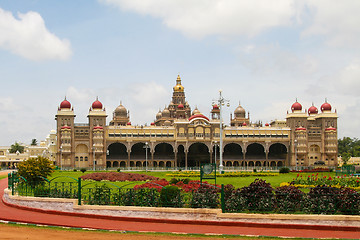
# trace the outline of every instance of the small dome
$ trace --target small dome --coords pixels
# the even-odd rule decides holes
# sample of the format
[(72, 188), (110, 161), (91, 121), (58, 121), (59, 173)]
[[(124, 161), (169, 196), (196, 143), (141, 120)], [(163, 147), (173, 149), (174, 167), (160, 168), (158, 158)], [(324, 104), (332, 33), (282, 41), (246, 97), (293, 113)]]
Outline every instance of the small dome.
[(66, 98), (61, 102), (60, 107), (60, 109), (65, 109), (63, 108), (70, 109), (71, 107), (71, 103), (70, 102), (66, 100)]
[(178, 107), (179, 109), (183, 109), (184, 107), (184, 105), (183, 104), (179, 104)]
[(213, 104), (213, 109), (215, 110), (219, 109), (219, 107), (216, 103), (214, 106)]
[(167, 118), (171, 117), (170, 116), (170, 110), (169, 112), (168, 108), (165, 108), (162, 113), (162, 117)]
[(246, 122), (244, 122), (243, 121), (242, 126), (247, 126)]
[(131, 126), (131, 122), (128, 122), (127, 125), (130, 126)]
[(65, 125), (60, 128), (62, 129), (70, 129), (72, 128), (67, 125)]
[(326, 100), (325, 103), (324, 102), (321, 106), (321, 110), (322, 112), (327, 111), (331, 111), (332, 108), (330, 104), (329, 103), (328, 104)]
[(177, 82), (176, 86), (173, 87), (174, 92), (184, 92), (184, 88), (181, 84), (181, 79), (179, 74), (176, 81)]
[(101, 126), (96, 126), (92, 129), (97, 130), (103, 130), (103, 127)]
[(198, 110), (198, 109), (197, 107), (193, 110), (192, 115), (198, 115), (202, 113)]
[(102, 109), (103, 107), (102, 103), (98, 100), (98, 99), (97, 97), (96, 101), (94, 101), (92, 105), (92, 109)]
[(161, 118), (162, 116), (162, 114), (160, 110), (159, 111), (156, 115), (156, 118), (157, 120)]
[(266, 123), (265, 126), (268, 127), (269, 125), (269, 123)]
[(292, 112), (297, 111), (301, 111), (302, 109), (302, 105), (301, 104), (297, 102), (297, 99), (296, 101), (291, 107)]
[(235, 117), (241, 118), (245, 118), (245, 116), (246, 112), (244, 108), (239, 104), (239, 106), (235, 109), (234, 113)]
[(309, 115), (313, 114), (317, 114), (318, 113), (318, 109), (313, 105), (308, 109), (308, 113)]
[(120, 116), (127, 117), (127, 110), (121, 103), (114, 111), (114, 112), (116, 116)]
[(153, 122), (152, 121), (151, 126), (154, 126), (156, 124)]
[(325, 131), (336, 131), (336, 128), (332, 127), (328, 127), (330, 128), (326, 128)]

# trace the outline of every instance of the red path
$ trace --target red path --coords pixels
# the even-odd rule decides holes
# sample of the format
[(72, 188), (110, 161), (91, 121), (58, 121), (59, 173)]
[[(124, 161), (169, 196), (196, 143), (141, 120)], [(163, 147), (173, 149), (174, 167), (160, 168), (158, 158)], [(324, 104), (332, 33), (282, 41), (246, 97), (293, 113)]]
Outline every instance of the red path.
[[(0, 220), (36, 224), (82, 228), (103, 229), (107, 230), (159, 232), (182, 233), (213, 234), (245, 235), (260, 236), (300, 237), (305, 238), (337, 238), (360, 239), (360, 228), (352, 227), (341, 227), (337, 228), (318, 226), (286, 225), (282, 224), (272, 224), (226, 223), (203, 221), (174, 221), (170, 220), (158, 221), (144, 221), (140, 219), (115, 217), (106, 217), (98, 218), (93, 216), (79, 215), (65, 215), (61, 214), (31, 211), (30, 209), (21, 209), (13, 206), (9, 206), (0, 201)], [(7, 179), (0, 180), (0, 196), (2, 197), (4, 190), (7, 186)]]

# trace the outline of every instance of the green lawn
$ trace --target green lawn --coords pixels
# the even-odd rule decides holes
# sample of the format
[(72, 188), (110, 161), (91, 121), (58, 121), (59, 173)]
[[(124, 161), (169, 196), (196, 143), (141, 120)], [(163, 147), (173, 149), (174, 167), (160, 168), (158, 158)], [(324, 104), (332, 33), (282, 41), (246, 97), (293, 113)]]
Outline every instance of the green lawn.
[[(298, 173), (289, 173), (285, 174), (279, 174), (279, 176), (274, 176), (258, 177), (254, 176), (246, 177), (218, 177), (216, 184), (232, 184), (234, 187), (239, 188), (245, 186), (247, 186), (255, 180), (255, 179), (260, 178), (267, 181), (274, 187), (279, 187), (282, 182), (288, 182), (292, 181), (296, 177)], [(94, 172), (92, 171), (86, 171), (83, 175), (83, 173), (79, 171), (73, 172), (75, 171), (55, 171), (51, 177), (49, 177), (50, 180), (58, 176), (59, 181), (74, 181), (70, 177), (77, 179), (79, 177), (86, 174)], [(141, 171), (134, 171), (131, 173), (145, 174), (168, 180), (174, 178), (166, 176), (166, 174), (171, 173), (170, 171), (166, 172), (148, 171), (149, 172)], [(136, 182), (132, 183), (126, 182), (119, 182), (115, 185), (120, 186), (128, 185), (126, 186), (131, 187), (144, 182)], [(327, 176), (329, 175), (333, 177), (335, 176), (335, 172), (331, 173), (319, 173), (319, 178), (325, 175)], [(302, 173), (303, 177), (304, 176), (312, 175), (317, 173)], [(208, 180), (204, 180), (210, 183), (214, 183), (213, 178)], [(188, 178), (194, 180), (199, 180), (199, 178)]]

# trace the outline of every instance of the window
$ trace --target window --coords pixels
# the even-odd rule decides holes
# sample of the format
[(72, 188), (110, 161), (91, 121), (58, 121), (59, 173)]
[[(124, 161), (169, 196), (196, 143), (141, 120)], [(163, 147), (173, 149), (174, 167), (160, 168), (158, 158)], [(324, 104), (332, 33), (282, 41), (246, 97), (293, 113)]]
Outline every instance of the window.
[(79, 159), (79, 157), (75, 157), (75, 161), (78, 161)]

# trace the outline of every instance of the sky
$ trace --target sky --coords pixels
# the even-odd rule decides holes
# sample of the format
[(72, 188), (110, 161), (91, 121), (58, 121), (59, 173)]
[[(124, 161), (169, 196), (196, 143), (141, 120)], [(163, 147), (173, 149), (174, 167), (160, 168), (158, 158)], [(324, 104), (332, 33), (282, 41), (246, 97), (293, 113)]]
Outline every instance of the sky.
[(177, 76), (181, 76), (187, 100), (193, 110), (196, 106), (204, 115), (209, 116), (212, 101), (219, 98), (220, 88), (224, 98), (230, 101), (230, 107), (224, 109), (224, 122), (229, 125), (229, 116), (240, 103), (250, 114), (251, 121), (269, 122), (276, 119), (284, 119), (296, 99), (302, 104), (304, 111), (313, 104), (319, 109), (326, 99), (338, 113), (338, 137), (360, 137), (360, 13), (360, 0), (199, 0), (43, 0), (0, 0), (0, 122), (2, 129), (0, 136), (0, 145), (7, 146), (15, 142), (30, 144), (32, 138), (44, 140), (51, 130), (55, 128), (55, 116), (59, 105), (66, 96), (74, 108), (77, 123), (86, 123), (89, 109), (93, 101), (98, 97), (106, 109), (109, 123), (113, 111), (121, 102), (130, 112), (130, 119), (133, 125), (150, 124), (158, 111), (170, 103)]

